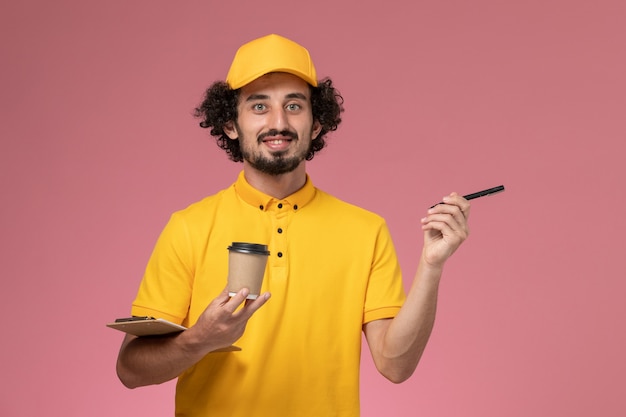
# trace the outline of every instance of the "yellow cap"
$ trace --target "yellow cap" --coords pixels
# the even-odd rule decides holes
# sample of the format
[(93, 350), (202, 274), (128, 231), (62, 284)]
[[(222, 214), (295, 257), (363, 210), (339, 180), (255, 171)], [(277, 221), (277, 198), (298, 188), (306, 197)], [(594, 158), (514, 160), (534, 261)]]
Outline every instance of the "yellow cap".
[(297, 76), (313, 86), (317, 86), (316, 70), (307, 49), (288, 39), (275, 34), (271, 34), (252, 41), (241, 46), (235, 55), (226, 79), (227, 84), (233, 89), (238, 89), (266, 74), (273, 72), (286, 72)]

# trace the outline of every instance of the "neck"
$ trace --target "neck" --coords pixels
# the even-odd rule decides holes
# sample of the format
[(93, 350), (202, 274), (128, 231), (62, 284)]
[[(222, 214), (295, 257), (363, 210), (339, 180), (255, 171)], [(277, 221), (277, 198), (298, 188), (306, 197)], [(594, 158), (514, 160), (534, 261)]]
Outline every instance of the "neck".
[(256, 189), (268, 195), (277, 199), (282, 199), (294, 193), (304, 186), (306, 179), (305, 163), (303, 162), (293, 171), (285, 174), (277, 175), (270, 175), (259, 171), (252, 167), (244, 160), (244, 175), (248, 183)]

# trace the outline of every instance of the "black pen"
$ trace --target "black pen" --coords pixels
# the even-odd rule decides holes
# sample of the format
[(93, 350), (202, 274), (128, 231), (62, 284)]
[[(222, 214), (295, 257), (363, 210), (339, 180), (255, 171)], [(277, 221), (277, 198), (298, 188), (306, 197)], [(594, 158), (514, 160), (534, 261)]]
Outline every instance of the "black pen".
[[(469, 200), (501, 192), (503, 192), (505, 189), (503, 185), (499, 185), (501, 186), (498, 186), (473, 193), (463, 196), (464, 199)], [(441, 202), (429, 207), (432, 208), (439, 204), (443, 204), (443, 202)]]

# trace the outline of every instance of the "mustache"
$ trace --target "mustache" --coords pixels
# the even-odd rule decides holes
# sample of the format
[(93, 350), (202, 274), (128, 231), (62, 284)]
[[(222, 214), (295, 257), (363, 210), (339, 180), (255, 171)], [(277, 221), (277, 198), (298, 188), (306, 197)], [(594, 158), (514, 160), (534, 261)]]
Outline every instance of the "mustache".
[(285, 130), (279, 131), (276, 129), (272, 129), (268, 131), (259, 135), (257, 139), (259, 143), (263, 141), (266, 137), (271, 136), (284, 136), (294, 140), (298, 140), (298, 136), (297, 133), (291, 131)]

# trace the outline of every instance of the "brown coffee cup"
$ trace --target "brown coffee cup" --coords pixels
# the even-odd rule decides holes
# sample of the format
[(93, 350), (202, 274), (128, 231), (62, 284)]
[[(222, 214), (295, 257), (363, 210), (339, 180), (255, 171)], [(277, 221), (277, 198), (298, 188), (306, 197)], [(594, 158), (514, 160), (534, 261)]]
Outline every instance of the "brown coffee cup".
[(234, 242), (228, 247), (229, 253), (228, 288), (230, 297), (234, 295), (243, 288), (248, 288), (249, 292), (248, 299), (256, 299), (260, 293), (266, 266), (268, 257), (270, 253), (267, 248), (267, 245), (253, 243), (239, 242)]

